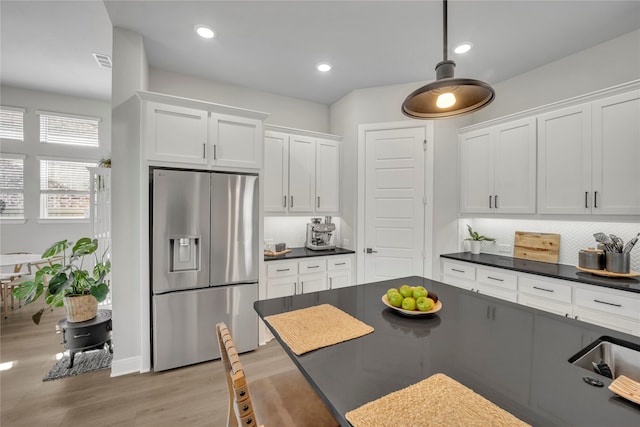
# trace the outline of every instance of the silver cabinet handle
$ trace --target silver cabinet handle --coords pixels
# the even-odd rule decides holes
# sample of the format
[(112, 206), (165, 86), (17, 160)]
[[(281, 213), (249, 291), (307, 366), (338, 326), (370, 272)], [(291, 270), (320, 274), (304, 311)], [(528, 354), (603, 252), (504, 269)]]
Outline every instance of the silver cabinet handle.
[(487, 276), (487, 278), (493, 280), (502, 282), (505, 280), (497, 278), (496, 278), (489, 276)]
[(453, 268), (451, 270), (456, 272), (465, 273), (465, 271), (463, 270), (461, 270)]
[(333, 264), (336, 266), (341, 265), (346, 265), (346, 262), (341, 262), (343, 263), (337, 263)]
[(617, 304), (604, 301), (599, 301), (601, 300), (594, 299), (594, 302), (607, 305), (618, 307), (622, 307), (622, 305), (621, 304)]
[(317, 200), (317, 208), (320, 208), (320, 198), (318, 195)]
[(497, 210), (498, 207), (498, 195), (495, 195), (494, 206)]
[(542, 288), (541, 287), (533, 286), (533, 289), (541, 290), (542, 291), (549, 292), (553, 293), (554, 291), (554, 290)]
[(206, 143), (203, 143), (203, 159), (206, 158)]
[(598, 201), (597, 197), (598, 195), (598, 191), (594, 191), (594, 208), (598, 208), (597, 199)]
[(294, 206), (293, 201), (293, 197), (291, 194), (290, 199), (290, 207), (293, 207)]
[(588, 192), (585, 192), (585, 208), (586, 208), (590, 207), (588, 205)]
[(287, 197), (285, 194), (283, 197), (283, 207), (286, 207), (287, 205)]
[(279, 272), (290, 271), (290, 269), (288, 268), (286, 269), (278, 269), (275, 271)]
[(307, 269), (311, 269), (318, 268), (321, 266), (317, 265), (315, 266), (307, 266)]
[(492, 208), (492, 197), (490, 194), (489, 199), (489, 208)]
[(216, 160), (217, 158), (217, 147), (215, 143), (213, 146), (213, 159)]

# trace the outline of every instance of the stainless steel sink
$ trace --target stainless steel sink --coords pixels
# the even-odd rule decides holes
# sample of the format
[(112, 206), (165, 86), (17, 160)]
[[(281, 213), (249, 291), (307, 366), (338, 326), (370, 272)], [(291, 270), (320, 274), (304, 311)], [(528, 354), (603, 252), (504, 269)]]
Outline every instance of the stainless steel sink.
[(569, 359), (570, 363), (601, 375), (614, 379), (622, 375), (626, 376), (640, 382), (640, 345), (615, 338), (606, 336), (603, 336), (598, 339)]

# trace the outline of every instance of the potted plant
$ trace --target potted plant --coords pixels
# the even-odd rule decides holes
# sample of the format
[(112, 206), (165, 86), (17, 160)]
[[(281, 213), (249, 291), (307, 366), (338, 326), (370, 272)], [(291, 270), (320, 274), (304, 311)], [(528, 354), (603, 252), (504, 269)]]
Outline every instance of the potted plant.
[[(110, 262), (107, 258), (107, 249), (98, 257), (98, 240), (85, 237), (80, 239), (75, 243), (64, 240), (55, 243), (45, 250), (42, 256), (43, 260), (63, 253), (60, 263), (53, 263), (38, 270), (33, 281), (25, 281), (14, 289), (14, 297), (24, 300), (26, 305), (36, 300), (44, 293), (46, 304), (51, 307), (58, 307), (65, 306), (67, 313), (67, 322), (80, 322), (92, 319), (97, 316), (97, 304), (105, 299), (109, 291), (109, 285), (105, 279), (111, 268)], [(93, 254), (95, 258), (95, 264), (91, 273), (82, 267), (86, 257)], [(32, 316), (34, 323), (38, 324), (45, 309), (43, 308)], [(71, 246), (71, 253), (67, 257), (67, 250)]]
[(472, 230), (471, 226), (467, 224), (468, 230), (470, 237), (464, 240), (470, 241), (470, 248), (472, 254), (480, 254), (481, 241), (495, 241), (495, 238), (486, 237)]

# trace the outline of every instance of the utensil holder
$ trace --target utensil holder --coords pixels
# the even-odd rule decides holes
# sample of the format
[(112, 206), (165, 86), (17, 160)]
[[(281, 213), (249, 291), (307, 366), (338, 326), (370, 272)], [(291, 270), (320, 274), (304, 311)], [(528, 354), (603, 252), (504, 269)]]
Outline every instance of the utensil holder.
[(626, 253), (606, 252), (605, 254), (606, 266), (606, 271), (614, 273), (626, 274), (630, 273), (630, 253)]

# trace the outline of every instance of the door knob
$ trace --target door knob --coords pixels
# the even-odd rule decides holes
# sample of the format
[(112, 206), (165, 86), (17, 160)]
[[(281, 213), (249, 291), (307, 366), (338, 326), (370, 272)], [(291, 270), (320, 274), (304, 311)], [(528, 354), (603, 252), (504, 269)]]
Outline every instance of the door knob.
[(366, 248), (366, 253), (369, 254), (373, 253), (377, 253), (379, 251), (374, 250), (371, 248)]

